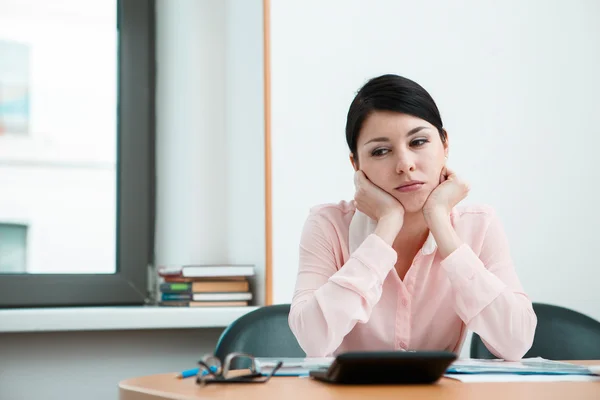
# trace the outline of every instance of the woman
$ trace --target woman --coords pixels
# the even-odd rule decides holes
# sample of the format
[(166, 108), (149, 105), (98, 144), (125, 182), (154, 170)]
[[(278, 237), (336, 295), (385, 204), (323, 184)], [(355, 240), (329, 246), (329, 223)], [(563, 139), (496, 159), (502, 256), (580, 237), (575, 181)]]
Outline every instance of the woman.
[(488, 206), (455, 206), (469, 193), (468, 185), (446, 166), (449, 146), (448, 137), (435, 102), (421, 86), (411, 80), (395, 75), (385, 75), (370, 80), (357, 94), (350, 107), (347, 118), (346, 137), (355, 174), (355, 196), (353, 201), (319, 206), (312, 209), (303, 230), (300, 246), (300, 264), (289, 319), (290, 327), (307, 356), (329, 356), (348, 351), (393, 350), (446, 350), (459, 353), (468, 330), (478, 333), (489, 350), (500, 358), (518, 361), (531, 347), (537, 322), (530, 299), (524, 292), (514, 269), (507, 240), (497, 216)]

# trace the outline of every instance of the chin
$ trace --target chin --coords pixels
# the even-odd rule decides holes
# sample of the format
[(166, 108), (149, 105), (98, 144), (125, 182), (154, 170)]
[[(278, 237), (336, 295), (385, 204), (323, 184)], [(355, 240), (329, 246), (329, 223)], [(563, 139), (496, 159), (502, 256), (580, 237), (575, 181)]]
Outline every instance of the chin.
[(405, 205), (403, 204), (405, 211), (405, 213), (410, 214), (412, 214), (422, 212), (424, 204), (409, 204)]
[(399, 201), (402, 205), (404, 207), (405, 213), (410, 214), (422, 212), (424, 206), (429, 195), (425, 196), (420, 194), (416, 194), (412, 196), (399, 195), (395, 196)]

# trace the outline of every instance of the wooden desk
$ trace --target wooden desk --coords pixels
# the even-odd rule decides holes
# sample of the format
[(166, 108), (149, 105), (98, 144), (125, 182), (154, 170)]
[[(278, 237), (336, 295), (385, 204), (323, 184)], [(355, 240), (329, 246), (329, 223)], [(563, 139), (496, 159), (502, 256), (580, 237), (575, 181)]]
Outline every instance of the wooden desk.
[[(328, 399), (361, 400), (373, 398), (382, 399), (418, 399), (459, 400), (481, 399), (490, 400), (500, 399), (504, 400), (533, 399), (573, 399), (582, 400), (589, 399), (600, 400), (600, 382), (551, 382), (495, 383), (463, 383), (445, 378), (432, 385), (357, 386), (333, 385), (315, 381), (309, 378), (287, 377), (274, 377), (266, 384), (232, 384), (226, 385), (218, 384), (199, 387), (193, 378), (179, 380), (175, 378), (175, 373), (128, 379), (119, 384), (120, 400), (210, 399), (231, 400), (267, 400), (271, 399), (304, 400)], [(600, 364), (600, 361), (572, 361), (579, 364)]]

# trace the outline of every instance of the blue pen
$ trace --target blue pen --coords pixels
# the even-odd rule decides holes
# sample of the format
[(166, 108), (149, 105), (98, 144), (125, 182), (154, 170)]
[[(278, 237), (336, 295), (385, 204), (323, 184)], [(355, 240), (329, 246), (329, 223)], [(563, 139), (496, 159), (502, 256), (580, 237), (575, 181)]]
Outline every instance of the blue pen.
[[(194, 369), (189, 369), (184, 371), (177, 375), (178, 380), (179, 379), (183, 379), (195, 376), (197, 376), (199, 372), (199, 368), (192, 368)], [(217, 367), (215, 366), (211, 366), (210, 369), (213, 373), (216, 373), (217, 369)], [(205, 369), (202, 373), (202, 375), (207, 375), (208, 373)]]

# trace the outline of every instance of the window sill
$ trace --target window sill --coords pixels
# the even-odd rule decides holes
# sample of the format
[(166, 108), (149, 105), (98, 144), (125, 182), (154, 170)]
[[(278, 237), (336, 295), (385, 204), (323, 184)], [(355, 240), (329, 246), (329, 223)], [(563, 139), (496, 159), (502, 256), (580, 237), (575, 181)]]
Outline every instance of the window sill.
[(253, 306), (245, 307), (226, 307), (202, 308), (143, 306), (130, 306), (114, 307), (49, 308), (29, 309), (8, 309), (0, 310), (0, 333), (25, 332), (82, 331), (158, 329), (207, 328), (226, 327), (241, 316), (258, 308)]

